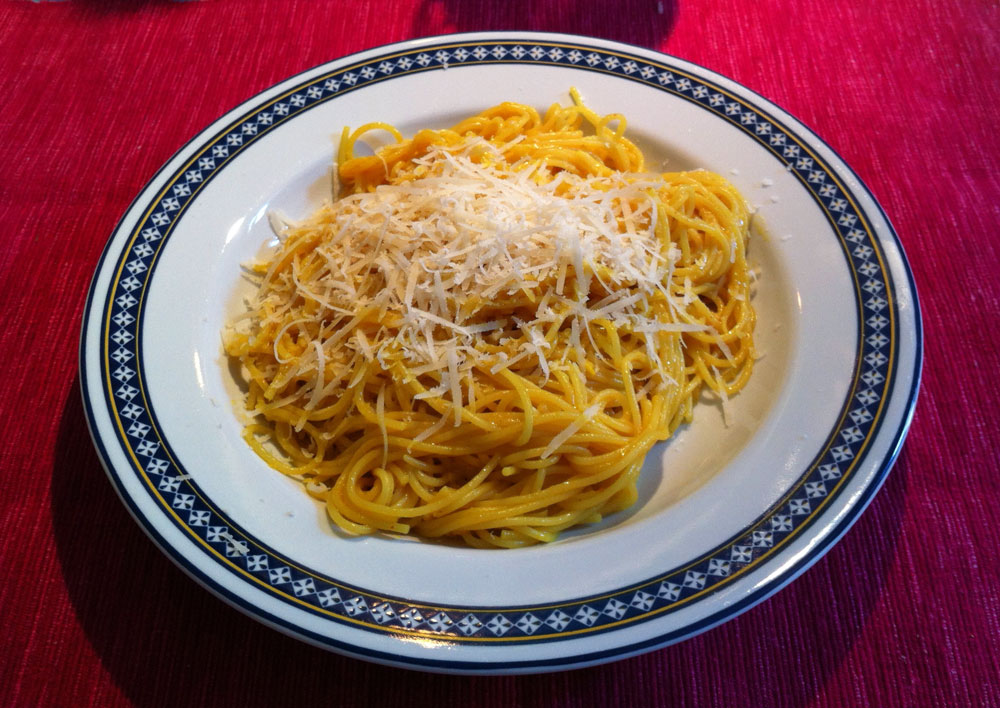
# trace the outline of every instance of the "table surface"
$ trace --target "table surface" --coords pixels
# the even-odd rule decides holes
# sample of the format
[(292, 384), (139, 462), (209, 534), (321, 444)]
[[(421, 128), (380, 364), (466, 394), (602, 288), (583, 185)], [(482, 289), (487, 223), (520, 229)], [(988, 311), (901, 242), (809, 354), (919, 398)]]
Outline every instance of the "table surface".
[[(0, 452), (0, 705), (302, 705), (322, 701), (336, 705), (429, 705), (962, 706), (1000, 706), (998, 444), (996, 371), (1000, 368), (999, 238), (1000, 76), (1000, 6), (991, 0), (858, 0), (810, 4), (784, 0), (662, 0), (515, 2), (437, 0), (298, 2), (71, 0), (60, 2), (9, 1), (0, 6), (0, 56), (6, 97), (0, 115), (0, 311), (5, 319), (0, 334), (0, 418), (6, 442)], [(834, 549), (786, 589), (738, 618), (686, 642), (614, 664), (535, 677), (465, 677), (428, 675), (356, 661), (301, 644), (233, 611), (183, 574), (140, 531), (108, 484), (87, 432), (79, 389), (77, 342), (87, 286), (114, 224), (143, 185), (175, 150), (222, 113), (282, 78), (348, 53), (419, 36), (492, 29), (563, 31), (623, 41), (673, 54), (731, 77), (799, 116), (847, 160), (880, 200), (908, 253), (923, 308), (925, 350), (922, 389), (909, 437), (888, 480), (867, 511)]]

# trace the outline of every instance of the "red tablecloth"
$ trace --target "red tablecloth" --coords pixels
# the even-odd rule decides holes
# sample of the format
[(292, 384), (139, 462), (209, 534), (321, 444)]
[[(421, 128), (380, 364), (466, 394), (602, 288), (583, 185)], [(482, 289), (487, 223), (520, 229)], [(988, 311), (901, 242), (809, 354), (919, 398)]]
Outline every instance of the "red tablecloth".
[[(438, 0), (298, 2), (71, 0), (64, 2), (8, 2), (0, 6), (0, 56), (5, 100), (0, 111), (0, 313), (0, 426), (0, 627), (0, 705), (423, 705), (1000, 706), (998, 473), (1000, 334), (999, 238), (1000, 6), (984, 0), (846, 0), (834, 4), (768, 0), (509, 2)], [(823, 136), (860, 173), (892, 218), (912, 264), (923, 309), (926, 357), (921, 397), (907, 443), (885, 486), (854, 528), (822, 561), (776, 596), (735, 620), (679, 645), (606, 666), (541, 676), (489, 678), (433, 676), (368, 664), (314, 649), (270, 630), (214, 599), (167, 560), (135, 525), (107, 482), (85, 428), (77, 370), (77, 342), (86, 289), (106, 239), (133, 196), (174, 151), (214, 118), (277, 80), (347, 53), (421, 35), (489, 29), (564, 31), (620, 40), (680, 56), (732, 77), (788, 109)]]

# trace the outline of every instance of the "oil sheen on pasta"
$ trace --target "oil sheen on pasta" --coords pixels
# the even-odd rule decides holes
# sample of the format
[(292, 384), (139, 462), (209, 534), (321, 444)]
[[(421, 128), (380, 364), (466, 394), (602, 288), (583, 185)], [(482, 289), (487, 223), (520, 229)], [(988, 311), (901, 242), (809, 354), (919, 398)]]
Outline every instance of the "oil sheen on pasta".
[[(255, 417), (244, 438), (270, 466), (303, 482), (338, 527), (351, 534), (385, 532), (457, 540), (476, 547), (515, 547), (554, 540), (564, 528), (595, 522), (636, 502), (636, 480), (648, 450), (692, 418), (694, 404), (705, 391), (724, 403), (746, 384), (752, 370), (754, 321), (747, 261), (748, 213), (743, 198), (724, 178), (708, 172), (648, 173), (640, 150), (625, 137), (626, 119), (620, 115), (598, 116), (573, 91), (571, 106), (554, 105), (542, 115), (528, 106), (504, 102), (449, 129), (423, 130), (406, 140), (391, 126), (374, 122), (342, 136), (338, 165), (339, 197), (302, 222), (283, 225), (281, 243), (269, 261), (251, 268), (258, 287), (245, 313), (224, 332), (225, 351), (239, 362), (249, 385), (244, 405)], [(371, 130), (388, 130), (397, 141), (369, 156), (354, 156), (355, 141)]]

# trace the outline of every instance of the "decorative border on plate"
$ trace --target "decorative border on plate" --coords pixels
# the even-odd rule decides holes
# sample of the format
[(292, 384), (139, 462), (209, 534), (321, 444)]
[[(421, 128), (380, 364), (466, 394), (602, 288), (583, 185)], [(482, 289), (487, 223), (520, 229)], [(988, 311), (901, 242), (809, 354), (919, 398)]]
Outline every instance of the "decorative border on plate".
[[(105, 303), (101, 342), (101, 374), (107, 403), (122, 448), (153, 499), (175, 523), (231, 571), (278, 597), (327, 618), (376, 631), (444, 639), (483, 642), (555, 640), (643, 621), (675, 610), (719, 589), (778, 551), (812, 523), (855, 470), (879, 428), (896, 367), (898, 333), (892, 282), (877, 237), (848, 189), (812, 149), (765, 112), (716, 84), (676, 67), (621, 52), (568, 43), (504, 40), (489, 42), (459, 42), (390, 53), (341, 68), (302, 83), (246, 113), (214, 136), (183, 166), (149, 204), (119, 258)], [(695, 103), (744, 131), (772, 154), (806, 186), (841, 240), (854, 283), (859, 317), (859, 342), (854, 381), (834, 431), (799, 480), (777, 504), (741, 534), (689, 564), (612, 593), (538, 607), (439, 607), (378, 595), (302, 569), (241, 530), (212, 504), (174, 459), (147, 398), (141, 355), (143, 301), (159, 255), (173, 228), (204, 185), (242, 151), (269, 132), (312, 107), (368, 85), (417, 72), (493, 63), (557, 65), (610, 74), (645, 84)]]

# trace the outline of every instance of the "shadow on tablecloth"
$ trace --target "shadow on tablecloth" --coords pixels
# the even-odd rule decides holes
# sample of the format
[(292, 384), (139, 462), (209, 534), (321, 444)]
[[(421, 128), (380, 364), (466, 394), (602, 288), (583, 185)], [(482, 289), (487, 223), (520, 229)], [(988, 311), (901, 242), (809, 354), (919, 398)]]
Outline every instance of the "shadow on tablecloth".
[(798, 707), (807, 705), (849, 653), (879, 599), (895, 557), (907, 489), (905, 464), (899, 465), (855, 528), (816, 566), (769, 601), (730, 622), (679, 645), (610, 665), (545, 675), (517, 677), (446, 677), (383, 667), (327, 653), (277, 633), (233, 610), (189, 579), (156, 548), (132, 520), (107, 479), (89, 438), (77, 380), (63, 405), (51, 484), (51, 508), (59, 561), (77, 619), (110, 678), (136, 706), (324, 705), (441, 706), (449, 705), (504, 706), (681, 705)]
[(442, 27), (459, 32), (480, 31), (486, 28), (497, 31), (520, 30), (530, 27), (535, 31), (569, 33), (608, 39), (656, 49), (671, 33), (677, 14), (678, 0), (622, 0), (618, 2), (603, 0), (558, 0), (550, 2), (511, 2), (469, 3), (462, 0), (422, 0), (414, 16), (413, 35), (418, 36), (425, 34), (427, 26)]

